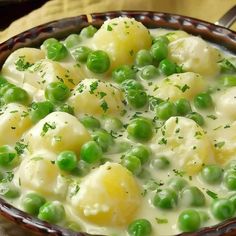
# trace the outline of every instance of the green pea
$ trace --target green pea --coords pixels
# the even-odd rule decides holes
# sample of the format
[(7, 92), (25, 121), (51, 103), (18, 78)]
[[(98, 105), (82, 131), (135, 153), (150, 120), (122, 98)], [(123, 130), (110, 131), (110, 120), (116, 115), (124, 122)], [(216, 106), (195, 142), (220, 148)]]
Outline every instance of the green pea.
[(229, 200), (227, 199), (216, 199), (212, 202), (211, 207), (211, 211), (214, 217), (219, 220), (225, 220), (230, 218), (233, 217), (233, 216), (235, 212), (234, 204)]
[(149, 107), (151, 111), (154, 111), (157, 106), (161, 103), (165, 101), (160, 98), (155, 97), (153, 96), (149, 96)]
[(236, 76), (232, 75), (226, 75), (220, 78), (220, 82), (223, 86), (227, 87), (231, 87), (236, 86)]
[(88, 58), (88, 56), (92, 51), (91, 49), (85, 46), (81, 46), (77, 48), (72, 52), (72, 55), (77, 62), (86, 63), (86, 62)]
[(95, 26), (90, 25), (89, 26), (82, 29), (80, 33), (80, 35), (86, 38), (92, 38), (97, 31), (97, 28), (93, 27)]
[(18, 188), (16, 188), (13, 184), (7, 183), (2, 183), (4, 182), (0, 183), (0, 195), (8, 199), (14, 199), (19, 197), (20, 193)]
[(181, 193), (181, 199), (184, 205), (187, 206), (194, 206), (198, 207), (206, 205), (205, 204), (205, 197), (203, 193), (202, 193), (200, 189), (194, 186), (188, 186), (184, 188)]
[(69, 105), (65, 103), (61, 104), (58, 105), (60, 106), (57, 106), (56, 110), (61, 112), (65, 112), (69, 114), (74, 115), (74, 111), (73, 107), (72, 107)]
[(117, 141), (115, 144), (115, 145), (109, 153), (117, 154), (118, 153), (123, 153), (127, 151), (131, 148), (132, 148), (132, 144), (126, 141)]
[(80, 156), (82, 160), (90, 164), (94, 163), (98, 161), (102, 158), (102, 150), (100, 146), (94, 141), (90, 141), (82, 145), (80, 152)]
[(201, 222), (200, 216), (198, 212), (196, 210), (192, 209), (187, 209), (183, 211), (182, 211), (178, 218), (178, 226), (181, 231), (186, 232), (192, 232), (198, 230), (200, 228)]
[(142, 90), (139, 90), (131, 89), (127, 91), (126, 95), (128, 102), (129, 105), (133, 107), (139, 109), (137, 108), (141, 108), (143, 107), (147, 104), (148, 100), (148, 97), (146, 92)]
[(232, 169), (227, 169), (229, 170), (225, 171), (223, 179), (224, 183), (225, 186), (230, 190), (236, 190), (236, 170)]
[(201, 171), (201, 175), (204, 181), (208, 183), (209, 184), (213, 184), (221, 182), (223, 174), (223, 172), (222, 168), (221, 168), (217, 165), (211, 164), (213, 165), (207, 165), (203, 167)]
[(107, 53), (101, 50), (99, 50), (89, 53), (86, 64), (89, 70), (93, 72), (93, 73), (100, 74), (105, 72), (108, 71), (108, 70), (110, 66), (110, 59)]
[(11, 87), (13, 88), (9, 88), (5, 93), (3, 97), (6, 103), (14, 103), (14, 102), (26, 105), (27, 103), (28, 105), (29, 100), (29, 96), (27, 92), (23, 89), (19, 87)]
[(8, 83), (7, 79), (5, 78), (1, 75), (0, 76), (0, 86), (4, 84)]
[(141, 164), (145, 164), (149, 159), (151, 153), (149, 148), (147, 146), (140, 144), (139, 145), (134, 147), (130, 150), (128, 151), (127, 155), (136, 156), (141, 162)]
[(64, 171), (70, 171), (76, 168), (77, 164), (77, 156), (75, 152), (71, 151), (64, 151), (60, 153), (59, 154), (56, 159), (56, 164), (59, 168), (60, 169)]
[(43, 46), (46, 50), (47, 48), (50, 44), (56, 43), (59, 41), (57, 39), (53, 38), (49, 38), (47, 39), (43, 42)]
[(128, 65), (122, 65), (118, 67), (112, 71), (112, 77), (113, 81), (119, 84), (123, 82), (128, 80), (132, 80), (135, 79), (135, 71)]
[(229, 60), (231, 59), (222, 58), (224, 59), (219, 62), (219, 63), (221, 71), (221, 73), (235, 73), (236, 71), (236, 66), (233, 64), (234, 63)]
[(129, 79), (131, 80), (124, 80), (126, 81), (122, 82), (121, 86), (125, 91), (132, 90), (130, 89), (135, 90), (142, 90), (144, 89), (142, 84), (138, 82), (135, 80)]
[(114, 142), (113, 138), (109, 133), (104, 130), (99, 130), (95, 131), (92, 135), (94, 142), (95, 140), (97, 144), (101, 147), (103, 152), (109, 151), (108, 150), (108, 148), (114, 144)]
[(170, 164), (170, 162), (167, 157), (163, 156), (160, 156), (160, 157), (153, 159), (151, 163), (153, 168), (159, 170), (165, 170), (169, 168)]
[(178, 197), (176, 193), (173, 189), (167, 188), (162, 190), (161, 190), (155, 194), (154, 199), (153, 197), (153, 202), (154, 206), (163, 209), (172, 209), (176, 207), (178, 202)]
[(186, 117), (193, 120), (200, 126), (201, 126), (205, 123), (204, 120), (204, 119), (201, 114), (200, 114), (196, 112), (192, 112), (188, 114), (187, 113)]
[(139, 51), (138, 51), (135, 58), (135, 63), (138, 67), (142, 67), (147, 65), (151, 65), (153, 61), (152, 55), (151, 54), (148, 50), (144, 49), (143, 49)]
[(67, 56), (68, 52), (66, 48), (61, 42), (57, 41), (52, 41), (48, 43), (47, 42), (46, 50), (46, 54), (48, 59), (50, 59), (54, 61), (59, 61), (63, 59)]
[(91, 130), (100, 128), (101, 126), (100, 121), (94, 117), (92, 116), (85, 116), (81, 118), (80, 117), (80, 121), (87, 129), (91, 129)]
[(49, 101), (56, 102), (62, 102), (66, 100), (70, 95), (70, 89), (62, 82), (53, 82), (49, 84), (48, 84), (45, 90), (45, 96)]
[(131, 121), (127, 128), (127, 131), (130, 136), (135, 139), (142, 142), (147, 141), (148, 141), (152, 138), (153, 134), (153, 127), (151, 121), (145, 118), (140, 118), (142, 117), (138, 118), (137, 118)]
[(151, 65), (146, 65), (148, 66), (144, 66), (138, 73), (139, 80), (140, 79), (149, 80), (153, 79), (159, 75), (158, 70), (155, 66)]
[(45, 198), (37, 194), (38, 193), (33, 193), (28, 193), (22, 197), (21, 202), (23, 209), (28, 213), (32, 215), (37, 215), (39, 212), (40, 207), (45, 204), (46, 201)]
[(195, 96), (193, 101), (196, 108), (202, 109), (211, 108), (213, 106), (213, 102), (210, 94), (208, 93), (203, 93), (205, 92), (201, 93), (200, 93)]
[(5, 167), (9, 166), (10, 164), (17, 155), (16, 151), (11, 146), (7, 145), (4, 145), (0, 147), (0, 166)]
[(192, 111), (190, 103), (187, 99), (181, 98), (175, 102), (175, 105), (177, 110), (177, 114), (180, 116), (184, 116), (191, 112)]
[(159, 36), (153, 39), (153, 44), (158, 43), (156, 42), (161, 42), (166, 44), (167, 46), (169, 43), (169, 39), (165, 36), (167, 35), (162, 35), (160, 36)]
[(103, 120), (103, 125), (104, 129), (108, 131), (109, 132), (114, 131), (116, 132), (120, 130), (123, 126), (123, 125), (120, 119), (116, 117), (107, 117), (109, 116), (105, 117), (104, 122)]
[(142, 168), (142, 164), (139, 158), (135, 156), (130, 155), (126, 155), (128, 156), (125, 156), (122, 160), (121, 164), (125, 167), (135, 175), (137, 175), (141, 172)]
[(128, 228), (127, 232), (128, 231), (129, 236), (150, 236), (152, 232), (152, 228), (151, 224), (148, 220), (144, 219), (138, 219), (136, 220), (135, 220), (129, 224)]
[(56, 201), (52, 201), (54, 202), (48, 202), (44, 204), (44, 205), (40, 207), (38, 217), (41, 220), (46, 221), (50, 223), (57, 223), (61, 221), (65, 218), (65, 211), (63, 206), (60, 202)]
[(236, 170), (236, 160), (231, 160), (226, 166), (225, 168), (226, 170), (231, 169), (232, 169)]
[(236, 208), (236, 193), (232, 194), (229, 198), (229, 200), (233, 203), (235, 210)]
[(30, 119), (31, 119), (33, 123), (37, 123), (37, 122), (45, 117), (52, 112), (53, 112), (54, 108), (53, 104), (51, 102), (47, 101), (42, 101), (44, 102), (36, 102), (31, 105), (30, 115)]
[(169, 60), (169, 59), (165, 59), (160, 62), (158, 67), (160, 72), (164, 75), (168, 76), (173, 74), (176, 73), (176, 64)]
[(70, 34), (65, 40), (64, 42), (65, 46), (67, 49), (71, 49), (75, 47), (80, 44), (82, 40), (80, 36), (77, 34)]
[(188, 184), (188, 183), (184, 178), (177, 176), (173, 177), (167, 182), (167, 184), (168, 186), (176, 191), (180, 191), (185, 188)]
[(159, 62), (164, 59), (167, 58), (168, 54), (168, 47), (166, 43), (159, 41), (155, 43), (154, 43), (151, 48), (150, 52), (153, 58), (156, 62)]
[(9, 83), (5, 83), (1, 85), (0, 88), (0, 96), (4, 96), (4, 95), (10, 88), (17, 87), (14, 85)]
[(169, 101), (167, 101), (160, 103), (156, 108), (156, 114), (158, 118), (162, 120), (166, 120), (173, 116), (176, 116), (177, 115), (177, 111), (176, 107), (174, 103)]

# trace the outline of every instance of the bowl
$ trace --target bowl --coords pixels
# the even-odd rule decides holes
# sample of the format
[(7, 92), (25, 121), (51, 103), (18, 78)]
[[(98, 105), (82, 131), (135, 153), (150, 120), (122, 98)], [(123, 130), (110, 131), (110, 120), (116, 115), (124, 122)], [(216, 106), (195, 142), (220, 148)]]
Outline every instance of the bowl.
[[(194, 35), (200, 36), (206, 40), (219, 45), (225, 49), (233, 53), (236, 53), (236, 32), (229, 30), (229, 29), (196, 19), (179, 15), (165, 13), (141, 11), (113, 11), (115, 12), (97, 13), (89, 15), (83, 15), (71, 18), (68, 18), (52, 22), (38, 26), (15, 36), (0, 45), (0, 66), (2, 66), (6, 58), (15, 50), (22, 47), (38, 47), (46, 38), (53, 37), (62, 39), (72, 33), (78, 33), (82, 29), (90, 24), (91, 24), (99, 28), (105, 20), (121, 16), (131, 17), (142, 23), (149, 28), (155, 28), (180, 29)], [(30, 231), (41, 235), (62, 236), (88, 236), (88, 234), (75, 232), (65, 229), (61, 227), (44, 222), (17, 209), (2, 199), (0, 197), (0, 214), (9, 221)], [(182, 233), (177, 236), (220, 236), (218, 235), (232, 236), (236, 235), (236, 218), (232, 218), (217, 225), (203, 228), (196, 232), (192, 233)]]

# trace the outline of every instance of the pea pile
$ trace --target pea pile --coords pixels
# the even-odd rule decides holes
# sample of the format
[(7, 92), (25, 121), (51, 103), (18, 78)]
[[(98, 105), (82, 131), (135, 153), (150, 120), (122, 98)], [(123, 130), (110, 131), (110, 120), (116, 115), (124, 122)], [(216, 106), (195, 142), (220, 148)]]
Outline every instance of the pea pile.
[[(25, 56), (19, 56), (13, 63), (14, 69), (27, 80), (27, 76), (32, 75), (36, 78), (40, 73), (39, 91), (31, 93), (29, 87), (15, 83), (4, 66), (0, 78), (0, 102), (1, 106), (0, 125), (3, 120), (2, 115), (10, 113), (9, 121), (16, 119), (19, 124), (9, 125), (9, 130), (19, 132), (15, 142), (6, 142), (0, 146), (0, 195), (24, 211), (42, 220), (78, 231), (115, 236), (119, 235), (146, 236), (196, 231), (202, 227), (212, 225), (236, 215), (236, 162), (230, 158), (224, 162), (214, 157), (215, 153), (223, 150), (227, 142), (214, 135), (220, 129), (230, 130), (234, 120), (219, 116), (217, 110), (217, 94), (236, 87), (236, 68), (234, 59), (230, 59), (222, 53), (224, 57), (217, 61), (217, 67), (220, 71), (215, 75), (203, 77), (192, 69), (186, 69), (185, 64), (177, 61), (171, 54), (174, 41), (197, 37), (173, 31), (160, 34), (146, 32), (147, 47), (129, 50), (121, 57), (127, 59), (127, 63), (117, 63), (116, 53), (123, 49), (119, 43), (117, 51), (110, 46), (114, 55), (108, 50), (96, 48), (94, 41), (100, 31), (93, 26), (87, 26), (78, 34), (72, 34), (62, 41), (52, 38), (45, 40), (41, 47), (43, 54), (41, 61), (32, 62)], [(103, 27), (107, 33), (113, 33), (119, 25), (119, 20), (124, 23), (124, 34), (132, 39), (130, 29), (135, 23), (131, 20), (130, 26), (127, 20), (118, 19), (118, 23), (112, 21)], [(54, 74), (47, 77), (47, 70), (41, 66), (45, 61), (50, 64)], [(29, 171), (29, 183), (21, 176)], [(92, 107), (98, 100), (98, 106), (93, 111), (85, 109)], [(48, 83), (43, 77), (56, 78)], [(175, 81), (182, 81), (187, 77), (183, 84), (175, 84)], [(161, 96), (161, 89), (170, 97)], [(115, 170), (121, 175), (109, 175)], [(25, 127), (23, 132), (18, 131), (20, 126)], [(117, 206), (118, 199), (114, 200), (118, 195), (121, 199)], [(115, 182), (127, 177), (124, 182)], [(66, 129), (67, 125), (71, 125), (71, 130)], [(133, 208), (125, 210), (130, 204)], [(135, 29), (140, 30), (140, 24)], [(74, 99), (81, 95), (79, 100)], [(113, 166), (114, 162), (120, 165)], [(77, 84), (75, 78), (79, 77)], [(227, 154), (233, 152), (226, 150)], [(91, 175), (94, 179), (90, 181)]]

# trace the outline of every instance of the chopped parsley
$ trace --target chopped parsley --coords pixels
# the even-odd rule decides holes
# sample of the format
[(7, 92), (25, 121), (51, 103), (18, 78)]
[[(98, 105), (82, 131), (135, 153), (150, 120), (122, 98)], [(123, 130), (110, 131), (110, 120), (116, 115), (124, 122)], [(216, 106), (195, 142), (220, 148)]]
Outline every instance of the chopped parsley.
[(219, 196), (215, 193), (209, 190), (206, 190), (207, 195), (208, 195), (213, 199), (217, 199), (218, 197)]
[(217, 118), (217, 116), (213, 115), (208, 115), (207, 118), (209, 118), (213, 120), (216, 120)]
[(56, 127), (56, 126), (55, 122), (51, 122), (53, 123), (51, 124), (47, 122), (45, 123), (44, 123), (41, 134), (41, 136), (45, 136), (46, 133), (51, 129), (55, 129)]
[(16, 69), (19, 71), (24, 71), (26, 70), (34, 64), (28, 63), (30, 62), (25, 61), (25, 56), (19, 56), (19, 57), (15, 63)]
[(18, 155), (19, 155), (23, 154), (25, 149), (27, 149), (28, 145), (22, 142), (16, 142), (15, 149)]
[(222, 142), (215, 143), (214, 145), (215, 147), (220, 149), (221, 148), (224, 146), (225, 142), (226, 141), (222, 141)]
[(104, 100), (103, 100), (100, 106), (103, 110), (105, 113), (109, 108), (107, 102)]
[(109, 24), (107, 27), (107, 31), (112, 31), (113, 29)]
[(95, 81), (91, 83), (90, 86), (90, 92), (89, 90), (90, 94), (94, 94), (94, 91), (97, 89), (98, 85), (98, 81)]
[(155, 219), (158, 225), (159, 224), (167, 224), (168, 223), (168, 219), (164, 218), (158, 218), (156, 217)]

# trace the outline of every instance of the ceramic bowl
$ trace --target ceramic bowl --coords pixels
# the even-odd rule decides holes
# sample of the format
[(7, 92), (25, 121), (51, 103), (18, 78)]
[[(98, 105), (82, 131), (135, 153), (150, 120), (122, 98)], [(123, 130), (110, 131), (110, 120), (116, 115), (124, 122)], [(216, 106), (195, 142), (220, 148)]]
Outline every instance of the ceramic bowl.
[[(164, 13), (140, 11), (115, 11), (117, 12), (96, 13), (89, 15), (83, 15), (71, 18), (64, 19), (45, 24), (31, 29), (16, 36), (8, 40), (0, 45), (0, 66), (4, 63), (5, 59), (15, 50), (21, 47), (38, 47), (46, 38), (53, 37), (62, 39), (72, 33), (79, 33), (81, 29), (91, 24), (97, 27), (101, 26), (105, 20), (121, 16), (126, 16), (134, 18), (142, 23), (149, 28), (159, 28), (159, 27), (178, 30), (177, 29), (183, 30), (191, 34), (199, 36), (206, 40), (216, 44), (233, 53), (236, 53), (236, 32), (230, 30), (226, 28), (192, 18), (183, 16)], [(0, 213), (3, 217), (19, 226), (24, 227), (26, 230), (43, 235), (58, 236), (85, 236), (89, 234), (75, 232), (44, 222), (29, 215), (15, 208), (0, 198)], [(196, 232), (192, 233), (184, 233), (178, 235), (181, 236), (217, 236), (221, 235), (234, 236), (236, 235), (236, 217), (223, 222), (215, 226), (203, 228)]]

